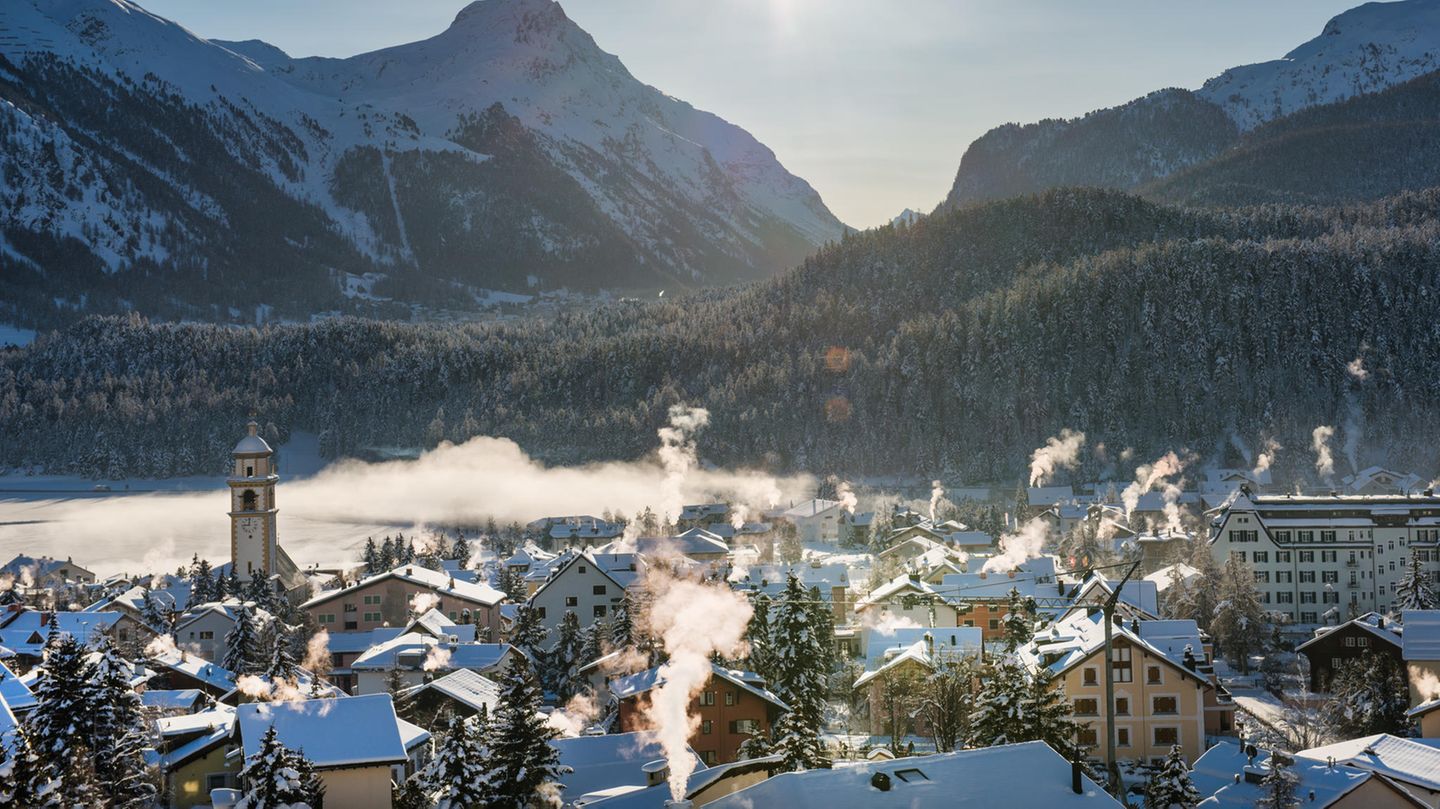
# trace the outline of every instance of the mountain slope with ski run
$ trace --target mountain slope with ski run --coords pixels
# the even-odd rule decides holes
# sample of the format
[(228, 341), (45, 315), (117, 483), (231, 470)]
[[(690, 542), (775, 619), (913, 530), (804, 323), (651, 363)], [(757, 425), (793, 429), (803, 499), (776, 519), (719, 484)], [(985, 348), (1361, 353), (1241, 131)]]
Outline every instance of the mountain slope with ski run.
[[(0, 190), (0, 256), (33, 275), (0, 282), (29, 320), (45, 320), (47, 307), (220, 317), (256, 305), (288, 306), (298, 315), (342, 304), (345, 277), (380, 272), (379, 296), (424, 303), (465, 296), (466, 290), (721, 284), (771, 275), (844, 231), (809, 184), (786, 171), (770, 150), (740, 128), (640, 82), (549, 0), (481, 0), (462, 9), (449, 29), (430, 39), (344, 59), (294, 58), (263, 42), (208, 41), (125, 0), (17, 0), (0, 6), (0, 165), (13, 181)], [(71, 268), (47, 275), (66, 256)]]

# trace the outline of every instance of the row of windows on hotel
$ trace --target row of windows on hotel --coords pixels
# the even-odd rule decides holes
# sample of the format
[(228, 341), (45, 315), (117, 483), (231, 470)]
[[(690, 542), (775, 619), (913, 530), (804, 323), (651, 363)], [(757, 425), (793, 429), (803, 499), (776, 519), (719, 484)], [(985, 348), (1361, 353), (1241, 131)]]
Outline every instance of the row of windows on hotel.
[[(1251, 551), (1231, 550), (1231, 556), (1242, 562), (1252, 562), (1258, 564), (1268, 564), (1270, 560), (1270, 551)], [(1352, 566), (1357, 565), (1360, 560), (1369, 559), (1369, 550), (1349, 550), (1346, 564)], [(1338, 563), (1338, 550), (1322, 550), (1318, 551), (1321, 563)], [(1299, 563), (1314, 563), (1316, 551), (1310, 550), (1297, 550)], [(1292, 551), (1275, 551), (1275, 563), (1290, 564), (1292, 557)], [(1415, 552), (1420, 562), (1431, 562), (1432, 552), (1426, 549), (1419, 549)], [(1392, 572), (1398, 569), (1396, 560), (1391, 560), (1388, 567)], [(1377, 547), (1376, 556), (1384, 555), (1384, 547)], [(1435, 552), (1435, 559), (1440, 562), (1440, 549)]]
[[(1229, 531), (1231, 543), (1258, 542), (1258, 529), (1238, 529)], [(1440, 542), (1440, 528), (1436, 529), (1415, 529), (1415, 538), (1417, 542)], [(1373, 537), (1371, 529), (1348, 530), (1348, 542), (1363, 541), (1371, 541)], [(1296, 541), (1300, 543), (1315, 543), (1316, 530), (1299, 530), (1295, 532)], [(1274, 530), (1272, 535), (1276, 544), (1287, 544), (1291, 542), (1292, 534), (1291, 530)], [(1337, 530), (1318, 530), (1321, 543), (1338, 541)], [(1388, 545), (1391, 550), (1396, 549), (1396, 540), (1389, 540)], [(1398, 540), (1402, 548), (1408, 543), (1406, 537)], [(1382, 553), (1384, 546), (1377, 546)]]

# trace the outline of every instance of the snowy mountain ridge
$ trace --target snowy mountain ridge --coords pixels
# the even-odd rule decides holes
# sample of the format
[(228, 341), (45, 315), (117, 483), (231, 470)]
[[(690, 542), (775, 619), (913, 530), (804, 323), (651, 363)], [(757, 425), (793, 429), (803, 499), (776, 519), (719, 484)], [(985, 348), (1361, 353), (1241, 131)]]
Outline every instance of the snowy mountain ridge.
[[(293, 58), (263, 41), (209, 41), (126, 0), (14, 0), (0, 7), (0, 168), (17, 180), (0, 189), (0, 258), (40, 269), (81, 246), (112, 280), (74, 279), (68, 305), (95, 307), (102, 296), (121, 311), (136, 302), (134, 270), (217, 271), (239, 289), (254, 285), (240, 277), (262, 239), (299, 268), (314, 310), (341, 296), (343, 273), (387, 275), (393, 297), (444, 296), (447, 283), (522, 290), (533, 276), (550, 286), (700, 285), (768, 276), (800, 259), (845, 229), (808, 184), (786, 171), (769, 149), (738, 127), (638, 81), (549, 0), (480, 0), (462, 8), (451, 27), (431, 38), (345, 59)], [(20, 297), (40, 301), (43, 283), (22, 278)], [(243, 238), (230, 227), (239, 218), (254, 226)], [(191, 307), (170, 288), (166, 306)], [(98, 282), (114, 295), (90, 294)]]

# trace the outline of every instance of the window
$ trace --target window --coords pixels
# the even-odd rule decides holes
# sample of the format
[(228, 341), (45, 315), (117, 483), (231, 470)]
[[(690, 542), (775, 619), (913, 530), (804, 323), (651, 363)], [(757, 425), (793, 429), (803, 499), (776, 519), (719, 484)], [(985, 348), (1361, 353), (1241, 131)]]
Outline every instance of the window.
[(998, 619), (990, 619), (988, 623), (990, 630), (999, 630), (999, 623)]
[(1270, 571), (1255, 570), (1257, 571), (1253, 571), (1254, 575), (1254, 580), (1258, 583), (1270, 583)]
[(1253, 561), (1257, 563), (1269, 563), (1269, 551), (1253, 551)]
[(966, 627), (973, 627), (975, 622), (971, 619), (964, 620), (962, 625)]
[(1112, 652), (1113, 670), (1113, 680), (1118, 683), (1127, 683), (1133, 681), (1131, 656), (1132, 650), (1129, 645), (1116, 644)]
[(1312, 611), (1302, 611), (1300, 614), (1300, 623), (1317, 623), (1317, 613)]
[(708, 766), (712, 766), (718, 763), (718, 759), (716, 751), (712, 750), (707, 750), (702, 752), (702, 757), (707, 765)]
[(363, 614), (362, 620), (366, 622), (382, 622), (382, 617), (380, 612), (368, 612)]
[[(1276, 551), (1276, 561), (1279, 563), (1289, 563), (1291, 560), (1291, 551)], [(1288, 532), (1286, 532), (1286, 537), (1288, 541)]]
[(578, 574), (584, 574), (588, 572), (587, 566), (583, 565), (578, 565)]
[(1323, 550), (1321, 553), (1321, 559), (1322, 563), (1333, 563), (1337, 562), (1338, 552), (1334, 550)]
[(607, 613), (607, 605), (597, 605), (593, 607), (592, 613), (594, 617), (601, 618), (605, 617)]
[(1083, 746), (1090, 747), (1095, 747), (1098, 743), (1097, 733), (1094, 727), (1087, 725), (1083, 725), (1078, 730), (1078, 743)]
[(199, 634), (200, 640), (214, 640), (214, 631), (205, 631), (201, 630)]
[(1076, 715), (1083, 716), (1094, 716), (1098, 715), (1098, 701), (1094, 698), (1078, 698), (1074, 700), (1074, 711)]
[(1152, 684), (1160, 684), (1162, 681), (1161, 670), (1159, 666), (1149, 666), (1147, 669), (1147, 683)]
[(1302, 591), (1300, 594), (1300, 604), (1312, 604), (1316, 603), (1316, 593), (1313, 591)]
[(1314, 551), (1299, 551), (1299, 563), (1314, 563)]
[(1321, 571), (1321, 583), (1338, 583), (1339, 579), (1339, 575), (1338, 571), (1328, 570), (1330, 571)]
[(592, 589), (592, 595), (605, 595), (607, 591), (606, 585), (594, 585)]
[(1336, 532), (1333, 530), (1323, 530), (1320, 532), (1321, 542), (1336, 542)]
[(1179, 743), (1178, 727), (1154, 727), (1153, 732), (1154, 744), (1157, 746), (1172, 746)]
[(1311, 570), (1299, 572), (1299, 581), (1302, 583), (1314, 583), (1316, 579), (1315, 575), (1315, 571)]
[(1314, 532), (1310, 530), (1302, 530), (1297, 532), (1297, 537), (1299, 542), (1306, 543), (1314, 541)]
[(536, 608), (537, 616), (539, 619), (544, 620), (546, 617), (546, 609), (543, 605)]
[(1237, 551), (1233, 550), (1229, 553), (1231, 558), (1241, 563), (1245, 563), (1247, 560), (1247, 555), (1245, 551)]
[(566, 596), (565, 599), (565, 607), (573, 607), (578, 606), (578, 597), (574, 596)]
[(1231, 543), (1246, 543), (1258, 541), (1258, 530), (1231, 530), (1230, 535)]
[(363, 597), (363, 603), (366, 605), (377, 605), (381, 604), (381, 595), (367, 595)]
[(1354, 647), (1356, 639), (1355, 637), (1346, 637), (1344, 640), (1344, 646), (1349, 647)]
[(1339, 603), (1339, 593), (1332, 591), (1326, 591), (1322, 593), (1322, 603), (1337, 604)]
[(1097, 685), (1097, 669), (1092, 667), (1088, 667), (1083, 670), (1083, 684), (1089, 686)]
[(724, 694), (724, 704), (727, 706), (734, 706), (736, 703), (737, 693), (732, 690), (727, 690)]
[(701, 729), (701, 735), (710, 735), (713, 731), (713, 724), (712, 720), (706, 719), (702, 720)]
[(702, 706), (715, 706), (715, 695), (713, 691), (706, 690), (708, 691), (702, 691), (699, 696), (699, 704)]
[(1275, 581), (1278, 583), (1293, 583), (1293, 571), (1275, 571)]
[(748, 734), (753, 735), (758, 733), (760, 729), (758, 721), (751, 719), (742, 719), (740, 720), (734, 720), (729, 723), (729, 732), (733, 734)]
[(1276, 594), (1276, 602), (1288, 604), (1293, 603), (1294, 595), (1292, 592), (1280, 592)]
[(1116, 743), (1118, 747), (1130, 747), (1130, 729), (1126, 727), (1116, 727)]
[(1173, 696), (1156, 696), (1152, 698), (1152, 712), (1155, 714), (1178, 714), (1178, 699)]
[(1130, 714), (1129, 703), (1129, 699), (1125, 697), (1115, 697), (1115, 713), (1122, 716)]
[(335, 615), (332, 613), (318, 615), (318, 623), (323, 624), (333, 624), (335, 621)]
[(1356, 646), (1361, 648), (1365, 648), (1369, 646), (1369, 638), (1365, 637), (1356, 638)]
[(895, 771), (895, 776), (905, 783), (913, 783), (931, 780), (922, 771), (917, 768), (908, 768)]
[[(1291, 539), (1291, 532), (1287, 530), (1274, 532), (1274, 538), (1277, 543), (1289, 543)], [(1288, 557), (1288, 552), (1277, 552), (1277, 560), (1282, 561), (1288, 561), (1288, 559), (1280, 559), (1279, 557), (1283, 555)]]

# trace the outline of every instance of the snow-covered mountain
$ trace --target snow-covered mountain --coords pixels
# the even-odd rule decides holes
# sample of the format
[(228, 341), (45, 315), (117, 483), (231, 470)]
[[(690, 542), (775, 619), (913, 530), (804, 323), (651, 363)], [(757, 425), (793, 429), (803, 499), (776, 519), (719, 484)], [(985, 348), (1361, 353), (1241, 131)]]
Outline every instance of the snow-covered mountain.
[(443, 304), (461, 289), (723, 283), (773, 274), (844, 230), (810, 186), (784, 169), (770, 150), (742, 129), (640, 82), (549, 0), (480, 0), (462, 9), (449, 29), (427, 40), (345, 59), (293, 58), (265, 42), (208, 41), (125, 0), (9, 0), (0, 9), (0, 239), (0, 263), (22, 270), (0, 284), (0, 301), (12, 292), (18, 309), (52, 306), (224, 316), (231, 309), (275, 305), (299, 313), (334, 307), (346, 277), (378, 272), (377, 296)]
[(943, 208), (1074, 184), (1131, 190), (1217, 157), (1237, 143), (1243, 134), (1267, 122), (1310, 108), (1377, 92), (1440, 69), (1440, 0), (1403, 0), (1399, 2), (1368, 3), (1338, 15), (1327, 23), (1321, 34), (1277, 60), (1232, 68), (1207, 81), (1200, 90), (1165, 89), (1116, 107), (1099, 110), (1076, 119), (1050, 119), (1027, 125), (1006, 124), (989, 131), (967, 148)]
[(1359, 94), (1375, 92), (1440, 68), (1440, 3), (1435, 0), (1403, 0), (1399, 2), (1369, 2), (1330, 19), (1320, 35), (1292, 50), (1281, 59), (1232, 68), (1206, 82), (1197, 95), (1222, 107), (1243, 131), (1308, 107), (1340, 101)]

